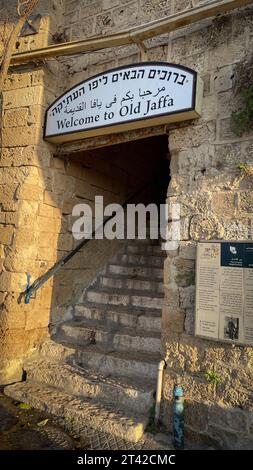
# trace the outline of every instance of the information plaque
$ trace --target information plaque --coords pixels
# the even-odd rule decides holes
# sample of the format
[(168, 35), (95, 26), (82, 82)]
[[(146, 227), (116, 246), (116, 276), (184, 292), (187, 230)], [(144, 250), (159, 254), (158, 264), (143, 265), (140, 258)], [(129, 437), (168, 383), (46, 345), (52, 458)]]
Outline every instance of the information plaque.
[(244, 344), (253, 345), (253, 242), (227, 242), (212, 241), (208, 242), (200, 242), (197, 247), (196, 286), (196, 314), (195, 333), (200, 336), (218, 340)]

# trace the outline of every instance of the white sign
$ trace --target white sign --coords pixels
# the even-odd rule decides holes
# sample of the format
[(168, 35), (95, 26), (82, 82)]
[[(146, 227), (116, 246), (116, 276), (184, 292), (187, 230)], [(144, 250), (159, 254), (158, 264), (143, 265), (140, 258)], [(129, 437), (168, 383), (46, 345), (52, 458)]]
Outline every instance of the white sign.
[(197, 250), (196, 306), (196, 334), (205, 337), (229, 342), (253, 345), (253, 242), (228, 242), (224, 241), (222, 242), (199, 242)]
[(196, 72), (188, 68), (161, 62), (149, 62), (131, 65), (114, 69), (82, 82), (69, 90), (60, 97), (47, 109), (45, 122), (44, 139), (53, 142), (63, 142), (98, 135), (120, 132), (126, 129), (133, 129), (196, 118), (200, 116), (200, 104), (202, 93), (202, 82), (197, 76)]

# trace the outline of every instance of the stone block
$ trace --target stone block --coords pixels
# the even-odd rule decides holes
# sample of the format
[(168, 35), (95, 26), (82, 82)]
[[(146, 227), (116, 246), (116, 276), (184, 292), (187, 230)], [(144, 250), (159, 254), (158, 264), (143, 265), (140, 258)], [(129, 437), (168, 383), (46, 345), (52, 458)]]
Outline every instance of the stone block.
[(21, 308), (17, 309), (16, 307), (17, 303), (17, 299), (15, 299), (16, 306), (13, 302), (10, 306), (10, 302), (9, 301), (7, 306), (5, 303), (4, 309), (1, 313), (1, 324), (3, 328), (14, 329), (20, 329), (25, 327), (25, 316), (26, 318), (25, 310)]
[(174, 0), (174, 13), (178, 13), (187, 9), (193, 8), (192, 7), (192, 1), (190, 0)]
[[(116, 3), (115, 0), (109, 0), (109, 2), (103, 1), (94, 1), (94, 2), (87, 5), (87, 2), (85, 2), (81, 3), (80, 10), (80, 17), (85, 18), (96, 15), (100, 13), (101, 13), (102, 9), (104, 10), (113, 8), (114, 6), (118, 4), (118, 0)], [(106, 4), (108, 3), (109, 5)]]
[(229, 215), (233, 217), (235, 215), (236, 205), (236, 196), (233, 191), (223, 192), (219, 192), (221, 191), (212, 193), (212, 209), (215, 214), (220, 217), (224, 216), (224, 214)]
[(192, 307), (191, 309), (186, 309), (185, 319), (185, 323), (184, 326), (186, 334), (190, 335), (194, 335), (195, 331), (195, 311)]
[(38, 207), (38, 215), (43, 217), (54, 218), (54, 208), (52, 206), (42, 203), (40, 203)]
[(241, 433), (245, 432), (247, 428), (247, 415), (244, 411), (237, 408), (232, 408), (224, 405), (220, 403), (214, 404), (210, 407), (209, 414), (209, 423), (215, 425), (219, 426), (225, 429), (227, 429)]
[(243, 161), (244, 161), (249, 164), (252, 164), (253, 162), (253, 143), (252, 139), (247, 142), (243, 143), (242, 144), (242, 154), (244, 157)]
[(229, 66), (220, 67), (213, 77), (213, 87), (215, 92), (218, 93), (226, 91), (231, 89), (233, 84), (232, 79), (233, 81), (233, 65), (229, 65)]
[(73, 238), (72, 234), (60, 234), (58, 240), (57, 246), (59, 250), (69, 251), (72, 250), (73, 246)]
[(171, 400), (171, 397), (173, 397), (173, 393), (174, 385), (178, 384), (182, 386), (185, 394), (188, 398), (190, 404), (192, 400), (201, 403), (204, 397), (205, 400), (213, 400), (213, 393), (210, 389), (209, 385), (201, 378), (197, 374), (193, 375), (178, 373), (180, 372), (175, 372), (167, 368), (164, 373), (163, 394), (165, 400)]
[(172, 269), (172, 263), (171, 258), (167, 257), (164, 263), (164, 283), (165, 285), (169, 285), (173, 280), (173, 277), (171, 269)]
[(3, 271), (0, 275), (0, 290), (10, 292), (23, 292), (26, 287), (26, 277), (25, 273), (19, 273), (9, 272)]
[[(90, 17), (92, 18), (82, 20), (81, 24), (77, 28), (74, 24), (71, 29), (70, 39), (72, 40), (76, 40), (80, 39), (84, 37), (88, 38), (97, 33), (97, 29), (94, 30), (94, 18)], [(100, 17), (95, 17), (98, 18)]]
[(29, 126), (33, 125), (37, 127), (41, 127), (44, 125), (45, 107), (38, 105), (31, 105), (28, 109), (28, 114), (26, 119), (27, 123), (28, 127)]
[(54, 262), (56, 259), (56, 252), (55, 247), (49, 246), (51, 247), (40, 247), (40, 250), (39, 248), (37, 258), (38, 260), (49, 261)]
[(28, 255), (28, 252), (31, 251), (31, 255), (30, 258), (33, 258), (34, 254), (34, 248), (36, 247), (38, 236), (35, 231), (31, 230), (31, 228), (23, 227), (25, 228), (19, 228), (15, 233), (13, 245), (14, 248), (23, 252), (23, 254), (26, 250), (26, 255)]
[(189, 426), (195, 431), (205, 432), (207, 430), (209, 414), (208, 416), (209, 409), (209, 405), (210, 406), (208, 402), (200, 402), (193, 400), (186, 400), (185, 405), (185, 423)]
[(25, 330), (31, 330), (39, 328), (43, 328), (48, 327), (48, 325), (50, 321), (50, 313), (47, 308), (40, 310), (35, 309), (26, 313), (26, 319)]
[(180, 242), (179, 254), (180, 258), (192, 260), (196, 260), (196, 245), (191, 242), (183, 241)]
[(47, 217), (37, 216), (37, 226), (39, 231), (42, 232), (53, 233), (57, 233), (57, 231), (56, 220), (50, 217)]
[(30, 72), (17, 72), (9, 71), (8, 74), (6, 81), (5, 79), (4, 89), (5, 93), (7, 91), (29, 87), (31, 86), (32, 81)]
[(239, 206), (241, 211), (244, 212), (253, 214), (253, 196), (252, 191), (246, 191), (244, 192), (240, 192), (239, 195)]
[(20, 109), (16, 109), (6, 110), (4, 114), (4, 127), (17, 127), (24, 126), (25, 122), (27, 121), (28, 113), (28, 108), (18, 108)]
[(212, 143), (215, 138), (216, 125), (214, 121), (209, 121), (204, 123), (195, 125), (185, 128), (180, 129), (180, 128), (174, 130), (170, 133), (170, 137), (169, 142), (170, 150), (176, 150), (178, 151), (183, 150), (187, 150), (193, 147), (197, 147), (208, 142)]
[(54, 168), (61, 171), (63, 173), (65, 173), (65, 164), (63, 159), (59, 158), (54, 156), (52, 160), (52, 164), (53, 168)]
[(49, 191), (46, 190), (44, 193), (44, 203), (50, 206), (54, 207), (58, 207), (58, 201), (56, 196), (53, 192)]
[(164, 305), (163, 307), (162, 320), (162, 331), (164, 331), (168, 330), (172, 332), (181, 333), (184, 331), (185, 311), (181, 309), (172, 308), (168, 305)]
[(10, 256), (12, 255), (7, 255), (4, 262), (5, 269), (6, 269), (11, 272), (21, 272), (25, 271), (26, 272), (30, 272), (34, 273), (35, 269), (35, 260), (31, 258), (25, 257), (23, 256), (22, 252), (20, 253), (18, 252), (17, 254)]
[(153, 61), (163, 61), (165, 62), (167, 58), (167, 45), (161, 45), (163, 46), (159, 46), (148, 49), (148, 60)]
[(232, 130), (231, 125), (231, 117), (228, 118), (222, 119), (221, 119), (219, 123), (219, 136), (220, 140), (236, 140), (237, 138), (237, 137)]
[(5, 128), (3, 134), (2, 141), (4, 147), (19, 147), (38, 144), (42, 138), (42, 128), (22, 126), (22, 127), (15, 128), (15, 131), (13, 130), (14, 128)]
[(17, 214), (18, 216), (18, 227), (34, 227), (35, 222), (35, 218), (37, 214), (39, 205), (37, 201), (31, 200), (23, 200), (19, 202), (19, 210)]
[(38, 104), (42, 104), (43, 102), (44, 87), (40, 85), (32, 87), (30, 85), (29, 88), (24, 88), (21, 93), (20, 90), (8, 91), (4, 92), (3, 99), (3, 106), (5, 110), (12, 108), (20, 108)]
[(134, 25), (135, 25), (139, 22), (138, 19), (138, 2), (136, 1), (132, 1), (131, 3), (124, 5), (114, 9), (113, 12), (113, 18), (115, 26), (119, 29), (123, 29), (121, 28), (125, 26), (128, 27)]
[(216, 443), (217, 448), (223, 450), (235, 449), (235, 448), (237, 441), (237, 437), (236, 433), (232, 432), (214, 425), (209, 425), (208, 428), (208, 436), (210, 436), (212, 440), (214, 440)]
[(209, 58), (208, 51), (206, 48), (206, 51), (199, 53), (195, 53), (190, 55), (186, 55), (184, 59), (184, 65), (196, 71), (201, 75), (207, 72), (205, 71), (208, 70), (208, 64)]
[(252, 228), (252, 220), (248, 218), (242, 219), (238, 219), (238, 217), (236, 217), (232, 220), (230, 219), (229, 221), (225, 219), (223, 222), (223, 226), (224, 230), (223, 239), (228, 240), (234, 240), (238, 239), (239, 240), (243, 240), (251, 238)]
[(219, 101), (218, 100), (218, 96), (214, 94), (210, 94), (208, 95), (203, 97), (202, 111), (201, 118), (205, 121), (211, 120), (217, 118), (218, 110), (218, 105)]
[(195, 286), (193, 285), (186, 287), (180, 287), (179, 289), (180, 307), (186, 309), (190, 309), (194, 308), (195, 302)]
[(31, 165), (40, 166), (38, 165), (45, 166), (49, 166), (50, 156), (50, 152), (46, 151), (41, 152), (37, 146), (26, 146), (28, 147), (23, 147), (3, 148), (2, 151), (1, 165), (5, 167), (14, 166)]
[(11, 245), (13, 237), (14, 231), (14, 230), (13, 226), (5, 226), (1, 225), (0, 228), (0, 243), (4, 245)]
[(48, 231), (44, 232), (43, 231), (39, 233), (38, 242), (38, 244), (40, 248), (51, 247), (56, 247), (57, 242), (57, 238), (55, 234), (56, 233), (49, 233)]
[(240, 162), (242, 157), (243, 149), (240, 143), (234, 143), (232, 144), (219, 144), (214, 146), (215, 151), (214, 156), (216, 168), (220, 171), (226, 171), (226, 172), (230, 171), (234, 172), (237, 168), (237, 167)]
[(17, 188), (18, 188), (17, 184), (5, 185), (1, 184), (0, 187), (0, 200), (2, 205), (2, 209), (6, 211), (12, 211), (16, 210), (16, 200), (17, 202), (16, 196)]
[(42, 199), (43, 194), (41, 190), (37, 185), (26, 183), (24, 183), (19, 189), (17, 192), (17, 196), (19, 200), (20, 199), (28, 201), (38, 201)]
[(168, 288), (166, 285), (164, 288), (165, 300), (164, 298), (165, 305), (169, 305), (169, 306), (178, 308), (179, 306), (179, 292), (177, 287), (173, 285), (169, 285)]
[(204, 215), (196, 215), (192, 217), (190, 225), (190, 236), (193, 240), (210, 239), (222, 239), (224, 235), (224, 227), (214, 215), (208, 215), (210, 214)]
[(175, 39), (172, 39), (171, 50), (172, 57), (175, 62), (180, 61), (183, 59), (186, 54), (186, 49), (187, 43), (186, 36), (182, 36)]
[(195, 262), (192, 260), (181, 258), (179, 257), (174, 260), (175, 271), (176, 269), (175, 276), (175, 280), (176, 284), (180, 287), (187, 287), (191, 286), (195, 284)]
[(4, 258), (5, 254), (5, 249), (4, 245), (1, 244), (0, 247), (0, 258)]
[(54, 174), (53, 183), (53, 188), (56, 193), (64, 193), (67, 198), (68, 195), (72, 196), (74, 192), (75, 183), (74, 178), (64, 175), (58, 172)]

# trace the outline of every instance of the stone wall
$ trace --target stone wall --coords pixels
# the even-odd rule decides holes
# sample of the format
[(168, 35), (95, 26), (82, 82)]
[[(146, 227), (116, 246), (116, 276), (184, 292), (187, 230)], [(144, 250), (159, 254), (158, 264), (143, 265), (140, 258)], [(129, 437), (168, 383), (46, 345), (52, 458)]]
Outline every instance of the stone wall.
[[(113, 241), (93, 241), (51, 280), (41, 288), (27, 306), (19, 295), (26, 289), (27, 273), (31, 274), (31, 282), (45, 272), (59, 259), (76, 245), (71, 232), (73, 219), (71, 213), (74, 205), (78, 203), (89, 203), (94, 210), (94, 195), (103, 195), (105, 205), (111, 202), (123, 202), (150, 178), (157, 163), (153, 157), (158, 144), (149, 141), (140, 147), (137, 142), (134, 149), (130, 142), (124, 149), (109, 144), (116, 144), (115, 139), (110, 139), (105, 150), (74, 154), (69, 154), (61, 159), (56, 156), (56, 148), (43, 140), (43, 124), (46, 107), (60, 94), (61, 65), (54, 58), (43, 64), (27, 64), (10, 70), (4, 88), (3, 97), (0, 197), (1, 204), (0, 225), (1, 266), (0, 283), (1, 307), (1, 339), (0, 384), (21, 379), (23, 359), (48, 336), (48, 326), (53, 327), (71, 315), (71, 307), (85, 287), (91, 282), (116, 247)], [(58, 26), (63, 24), (61, 2), (42, 1), (36, 11), (42, 15), (39, 34), (18, 38), (16, 48), (20, 51), (36, 48), (57, 41)], [(2, 39), (7, 38), (12, 25), (17, 19), (15, 15), (15, 2), (11, 1), (6, 12), (6, 21), (1, 28)], [(140, 131), (135, 138), (148, 136), (147, 132)]]
[[(50, 311), (51, 293), (49, 284), (38, 294), (36, 300), (28, 306), (20, 301), (20, 293), (26, 288), (26, 272), (31, 273), (33, 279), (45, 271), (49, 258), (42, 256), (44, 234), (49, 232), (53, 243), (56, 239), (61, 224), (56, 206), (53, 210), (52, 197), (50, 191), (52, 180), (50, 172), (52, 163), (52, 148), (43, 141), (43, 125), (45, 108), (58, 96), (56, 87), (58, 70), (58, 63), (52, 59), (48, 65), (24, 65), (10, 70), (3, 91), (3, 107), (1, 115), (1, 178), (0, 182), (1, 224), (0, 240), (1, 252), (1, 272), (0, 276), (1, 314), (0, 340), (1, 344), (0, 375), (0, 383), (20, 380), (22, 373), (22, 359), (32, 350), (41, 343), (48, 334), (48, 327)], [(16, 50), (27, 50), (51, 43), (52, 34), (56, 31), (57, 23), (62, 21), (61, 1), (53, 1), (54, 15), (51, 14), (52, 2), (45, 2), (40, 5), (41, 20), (39, 34), (17, 39)], [(16, 2), (12, 0), (1, 9), (1, 19), (0, 32), (2, 49), (17, 18), (16, 13)]]
[[(171, 181), (168, 191), (168, 203), (180, 202), (181, 206), (181, 229), (182, 239), (179, 250), (169, 254), (165, 264), (164, 282), (165, 286), (165, 304), (163, 314), (163, 350), (167, 363), (164, 381), (164, 395), (162, 421), (170, 430), (173, 386), (177, 382), (181, 382), (188, 397), (186, 404), (186, 434), (192, 438), (218, 448), (252, 448), (252, 428), (253, 424), (252, 403), (252, 348), (227, 345), (194, 337), (195, 261), (196, 242), (201, 239), (252, 239), (252, 178), (246, 176), (237, 169), (240, 162), (253, 164), (253, 135), (248, 133), (239, 139), (230, 129), (231, 112), (238, 109), (241, 100), (236, 93), (235, 73), (237, 64), (249, 56), (253, 35), (252, 20), (253, 8), (247, 8), (213, 19), (209, 19), (189, 27), (146, 41), (148, 48), (147, 60), (163, 60), (188, 66), (198, 71), (204, 81), (205, 86), (202, 117), (198, 121), (170, 127), (169, 136), (169, 149), (171, 156)], [(70, 39), (78, 39), (84, 35), (88, 37), (98, 34), (107, 34), (185, 9), (204, 2), (156, 1), (144, 2), (140, 1), (116, 2), (69, 2), (65, 12), (67, 34)], [(91, 54), (61, 61), (68, 70), (68, 84), (72, 85), (80, 80), (113, 67), (134, 62), (141, 59), (136, 45)], [(206, 382), (205, 373), (209, 369), (215, 370), (221, 379), (221, 383), (216, 387)]]
[[(186, 433), (192, 438), (200, 439), (214, 447), (227, 448), (252, 448), (253, 440), (252, 434), (253, 414), (252, 392), (253, 352), (252, 347), (244, 347), (200, 339), (194, 336), (195, 262), (195, 244), (200, 239), (243, 240), (252, 239), (252, 179), (238, 169), (239, 162), (253, 165), (253, 134), (248, 132), (240, 138), (231, 132), (230, 123), (231, 112), (238, 109), (241, 99), (235, 94), (236, 85), (235, 81), (237, 64), (247, 58), (253, 35), (252, 21), (253, 9), (237, 11), (216, 20), (209, 26), (200, 25), (198, 31), (182, 30), (181, 35), (171, 40), (171, 60), (197, 69), (205, 82), (202, 118), (186, 127), (179, 127), (170, 131), (169, 144), (171, 159), (171, 181), (168, 191), (168, 203), (181, 203), (181, 241), (179, 251), (169, 254), (165, 264), (165, 303), (163, 315), (164, 329), (163, 346), (167, 363), (164, 384), (164, 397), (163, 422), (168, 425), (174, 384), (178, 382), (182, 384), (188, 397), (186, 404)], [(205, 373), (212, 369), (219, 375), (221, 382), (216, 386), (206, 382)]]
[[(165, 265), (165, 304), (163, 314), (163, 353), (168, 364), (164, 377), (162, 420), (171, 429), (171, 404), (173, 383), (180, 381), (184, 387), (188, 398), (186, 405), (186, 432), (192, 438), (205, 441), (215, 447), (230, 448), (252, 448), (253, 415), (252, 410), (252, 348), (228, 345), (196, 338), (194, 334), (194, 296), (195, 246), (198, 239), (252, 239), (252, 178), (238, 172), (238, 162), (253, 164), (253, 136), (249, 133), (238, 139), (230, 130), (230, 115), (241, 103), (235, 92), (235, 67), (250, 54), (253, 37), (253, 9), (249, 7), (146, 41), (148, 60), (163, 60), (182, 64), (198, 71), (203, 79), (205, 86), (202, 117), (197, 121), (171, 126), (169, 130), (169, 149), (171, 156), (171, 181), (168, 191), (168, 202), (180, 202), (182, 219), (182, 240), (178, 251), (169, 253)], [(62, 254), (72, 246), (69, 230), (71, 204), (80, 198), (80, 191), (86, 191), (85, 187), (94, 184), (94, 173), (100, 172), (106, 175), (106, 166), (92, 169), (92, 179), (87, 182), (84, 169), (70, 154), (65, 162), (55, 156), (58, 150), (42, 140), (42, 126), (45, 106), (70, 86), (99, 72), (140, 60), (138, 46), (132, 45), (110, 50), (47, 61), (45, 65), (20, 67), (10, 71), (4, 94), (4, 126), (2, 135), (1, 218), (1, 301), (3, 305), (1, 316), (1, 381), (20, 380), (22, 359), (48, 335), (48, 322), (61, 320), (64, 316), (67, 299), (60, 297), (65, 287), (67, 297), (74, 293), (66, 288), (75, 276), (80, 277), (80, 265), (73, 265), (59, 276), (54, 285), (47, 283), (28, 307), (18, 301), (20, 293), (25, 288), (27, 270), (35, 277), (46, 270)], [(108, 0), (42, 1), (38, 10), (43, 16), (40, 35), (18, 41), (17, 48), (21, 50), (52, 42), (85, 38), (100, 34), (110, 34), (205, 2), (202, 1), (162, 0), (142, 1)], [(214, 368), (221, 378), (221, 383), (216, 387), (207, 383), (204, 377), (206, 370)], [(111, 145), (117, 141), (117, 137), (111, 136)], [(81, 268), (88, 261), (80, 258)], [(93, 276), (89, 273), (85, 282)]]

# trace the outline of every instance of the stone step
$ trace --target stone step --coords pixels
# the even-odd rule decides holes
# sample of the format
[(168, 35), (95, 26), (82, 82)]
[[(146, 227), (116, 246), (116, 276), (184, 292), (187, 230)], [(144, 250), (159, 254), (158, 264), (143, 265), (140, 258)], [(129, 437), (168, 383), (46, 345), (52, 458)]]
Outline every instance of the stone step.
[(82, 304), (77, 304), (75, 307), (75, 315), (78, 319), (79, 317), (89, 320), (95, 320), (100, 321), (110, 326), (125, 326), (131, 328), (142, 329), (148, 331), (161, 332), (161, 312), (156, 310), (152, 311), (152, 309), (146, 310), (135, 307), (130, 308), (122, 306), (112, 306), (109, 308), (100, 304), (88, 303)]
[[(133, 244), (137, 246), (144, 246), (142, 245), (151, 246), (158, 246), (160, 247), (162, 243), (160, 237), (159, 239), (155, 239), (145, 238), (143, 239), (135, 238), (133, 239), (126, 239), (122, 241), (122, 245), (125, 246), (129, 244)], [(147, 233), (148, 235), (148, 232)]]
[(155, 381), (150, 381), (136, 377), (131, 378), (106, 376), (92, 370), (70, 365), (65, 363), (50, 362), (43, 360), (28, 363), (25, 368), (27, 375), (27, 380), (57, 388), (69, 394), (83, 398), (89, 398), (100, 403), (114, 403), (119, 407), (123, 407), (129, 410), (132, 410), (141, 414), (148, 414), (154, 402)]
[(142, 278), (140, 277), (149, 278), (160, 280), (163, 280), (163, 270), (164, 269), (147, 266), (128, 266), (120, 265), (116, 263), (110, 263), (107, 268), (107, 273), (112, 274), (123, 276), (129, 276), (135, 278), (135, 277)]
[(145, 254), (118, 254), (116, 258), (119, 265), (127, 265), (144, 266), (148, 265), (151, 267), (161, 267), (162, 269), (164, 262), (164, 258), (165, 257), (148, 254), (144, 255)]
[(160, 245), (136, 244), (128, 244), (124, 247), (122, 247), (120, 251), (123, 253), (129, 254), (146, 255), (153, 255), (160, 256), (165, 258), (167, 253), (163, 250), (162, 250)]
[(158, 364), (161, 359), (161, 355), (157, 353), (152, 353), (137, 351), (116, 351), (111, 347), (93, 344), (85, 347), (75, 347), (71, 344), (63, 341), (59, 338), (54, 338), (54, 340), (48, 340), (43, 343), (40, 348), (40, 352), (41, 356), (48, 360), (60, 361), (64, 360), (71, 364), (77, 364), (83, 367), (93, 369), (102, 374), (107, 375), (130, 377), (135, 376), (144, 377), (149, 380), (156, 379), (157, 375), (157, 368)]
[(112, 276), (100, 275), (99, 282), (102, 287), (105, 287), (128, 290), (126, 289), (142, 291), (152, 291), (156, 292), (163, 293), (163, 283), (160, 281), (155, 281), (151, 279), (134, 279), (130, 277), (126, 277), (126, 276), (119, 278), (119, 276), (115, 276), (111, 275)]
[(119, 329), (114, 329), (96, 321), (86, 320), (78, 321), (71, 321), (62, 323), (59, 328), (57, 336), (71, 344), (79, 346), (83, 346), (91, 344), (103, 344), (120, 351), (128, 350), (154, 352), (159, 353), (161, 344), (161, 338), (159, 333), (149, 332), (141, 330), (137, 332), (136, 330), (123, 327)]
[(143, 308), (160, 309), (162, 308), (164, 300), (164, 295), (157, 293), (149, 295), (146, 294), (142, 291), (136, 291), (129, 295), (129, 291), (125, 291), (122, 289), (112, 289), (100, 288), (99, 290), (91, 289), (86, 292), (86, 299), (91, 302), (106, 304), (143, 307)]
[(132, 415), (128, 412), (115, 408), (115, 405), (99, 404), (87, 399), (76, 398), (62, 391), (43, 385), (30, 382), (23, 382), (5, 387), (4, 392), (5, 394), (15, 400), (26, 403), (35, 408), (52, 414), (59, 417), (64, 417), (66, 425), (73, 429), (78, 429), (80, 434), (84, 428), (98, 429), (112, 435), (121, 437), (132, 442), (137, 442), (142, 436), (148, 421), (148, 417)]
[(114, 376), (125, 376), (130, 377), (135, 376), (144, 377), (150, 379), (156, 379), (157, 373), (157, 365), (161, 358), (160, 354), (156, 353), (151, 353), (139, 351), (117, 351), (97, 345), (90, 345), (83, 348), (78, 348), (76, 351), (76, 357), (77, 363), (81, 366), (92, 368), (104, 374), (111, 374)]

